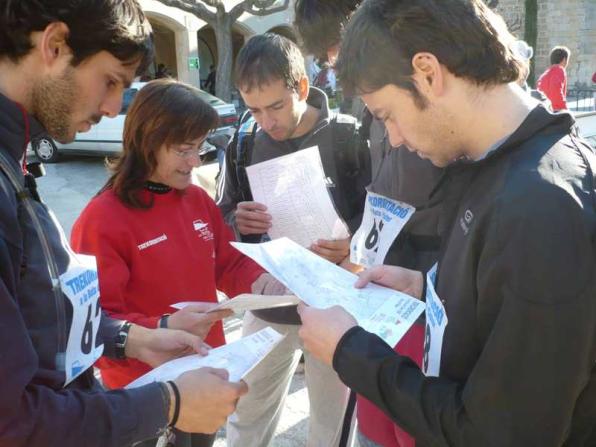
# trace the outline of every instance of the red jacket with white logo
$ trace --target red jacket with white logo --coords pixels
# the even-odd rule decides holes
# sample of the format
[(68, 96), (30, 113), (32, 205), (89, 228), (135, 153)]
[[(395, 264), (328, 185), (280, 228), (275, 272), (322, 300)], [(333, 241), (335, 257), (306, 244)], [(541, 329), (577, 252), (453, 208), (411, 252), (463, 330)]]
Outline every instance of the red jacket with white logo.
[[(233, 234), (224, 222), (219, 210), (211, 198), (201, 188), (192, 185), (182, 192), (173, 190), (163, 194), (156, 194), (145, 190), (141, 193), (154, 200), (151, 209), (135, 209), (125, 206), (110, 189), (91, 200), (73, 226), (71, 240), (75, 251), (96, 256), (97, 260), (102, 307), (112, 316), (155, 329), (162, 314), (174, 312), (170, 304), (185, 301), (217, 302), (216, 289), (221, 290), (231, 297), (249, 291), (252, 283), (264, 272), (258, 265), (232, 247), (229, 242), (234, 240)], [(98, 363), (105, 384), (109, 387), (121, 387), (150, 370), (148, 365), (132, 359), (121, 361), (103, 358)], [(212, 346), (226, 344), (220, 321), (212, 327), (205, 341)]]

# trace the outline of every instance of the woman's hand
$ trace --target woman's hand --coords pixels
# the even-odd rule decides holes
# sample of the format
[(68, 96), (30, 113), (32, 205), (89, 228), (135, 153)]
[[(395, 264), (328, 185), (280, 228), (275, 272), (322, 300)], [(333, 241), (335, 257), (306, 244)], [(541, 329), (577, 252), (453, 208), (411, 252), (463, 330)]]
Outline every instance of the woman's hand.
[(167, 322), (167, 328), (183, 330), (198, 336), (204, 339), (207, 335), (214, 323), (233, 314), (231, 310), (225, 309), (209, 312), (217, 306), (217, 303), (195, 303), (187, 306), (169, 316)]

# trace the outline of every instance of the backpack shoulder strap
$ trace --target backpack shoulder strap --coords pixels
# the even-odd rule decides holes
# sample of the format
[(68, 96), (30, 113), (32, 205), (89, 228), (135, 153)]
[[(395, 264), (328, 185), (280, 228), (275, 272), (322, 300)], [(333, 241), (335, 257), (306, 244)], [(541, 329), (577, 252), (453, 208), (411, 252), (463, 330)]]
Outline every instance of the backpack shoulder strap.
[[(59, 371), (64, 369), (64, 354), (66, 350), (66, 313), (64, 301), (60, 287), (59, 274), (59, 269), (52, 248), (44, 231), (40, 220), (33, 207), (32, 203), (34, 199), (26, 187), (22, 185), (19, 179), (19, 175), (12, 166), (2, 150), (0, 150), (0, 169), (6, 176), (15, 191), (17, 199), (23, 206), (29, 216), (40, 241), (47, 267), (55, 300), (57, 314), (58, 336), (58, 352), (56, 358), (56, 365)], [(24, 226), (21, 218), (19, 214), (19, 225), (23, 228)]]
[(250, 165), (255, 138), (258, 127), (256, 122), (248, 110), (246, 111), (241, 118), (239, 127), (235, 136), (236, 138), (234, 150), (234, 155), (236, 178), (236, 182), (244, 200), (247, 201), (252, 201), (252, 195), (250, 192), (250, 187), (246, 171), (246, 167)]
[(351, 175), (356, 175), (362, 171), (370, 168), (370, 156), (368, 142), (368, 137), (363, 137), (361, 127), (355, 118), (349, 115), (341, 114), (336, 114), (332, 119), (331, 124), (332, 128), (334, 157), (338, 163), (338, 168), (343, 172), (346, 168)]

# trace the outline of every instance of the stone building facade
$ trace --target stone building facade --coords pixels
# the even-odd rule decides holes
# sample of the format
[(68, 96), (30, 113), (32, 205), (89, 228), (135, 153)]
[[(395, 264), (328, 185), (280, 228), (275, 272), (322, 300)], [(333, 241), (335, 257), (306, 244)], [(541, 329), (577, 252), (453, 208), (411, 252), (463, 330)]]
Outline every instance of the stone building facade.
[[(570, 89), (576, 85), (590, 86), (593, 73), (596, 72), (596, 0), (537, 0), (537, 43), (535, 49), (535, 71), (537, 76), (549, 66), (549, 52), (555, 46), (560, 45), (567, 46), (572, 52), (568, 73)], [(525, 5), (525, 0), (500, 0), (497, 10), (511, 27), (513, 34), (520, 39), (524, 39)]]

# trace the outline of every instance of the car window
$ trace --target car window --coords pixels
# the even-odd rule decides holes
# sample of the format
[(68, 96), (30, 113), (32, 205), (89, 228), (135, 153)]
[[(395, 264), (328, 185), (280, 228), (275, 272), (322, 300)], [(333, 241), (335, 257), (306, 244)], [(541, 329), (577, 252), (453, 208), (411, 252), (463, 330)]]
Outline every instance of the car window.
[(123, 98), (122, 107), (120, 113), (121, 115), (126, 114), (129, 107), (136, 94), (139, 90), (134, 88), (130, 88), (125, 90), (123, 94)]

